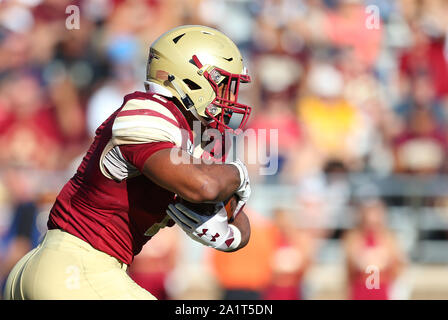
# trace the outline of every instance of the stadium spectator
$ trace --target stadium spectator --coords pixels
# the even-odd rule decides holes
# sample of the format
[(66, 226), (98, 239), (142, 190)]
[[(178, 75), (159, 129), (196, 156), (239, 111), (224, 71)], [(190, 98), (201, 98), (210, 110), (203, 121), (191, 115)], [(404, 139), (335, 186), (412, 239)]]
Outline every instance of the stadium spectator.
[(430, 109), (417, 108), (413, 108), (409, 117), (407, 125), (404, 131), (394, 139), (393, 148), (395, 159), (395, 171), (400, 173), (421, 174), (432, 174), (440, 172), (445, 166), (447, 151), (447, 146), (446, 133), (437, 125), (437, 121)]
[(311, 68), (307, 79), (308, 93), (299, 98), (297, 105), (297, 112), (299, 119), (299, 123), (302, 125), (304, 133), (322, 156), (325, 162), (334, 159), (339, 160), (350, 166), (356, 155), (357, 144), (350, 140), (356, 138), (357, 132), (361, 129), (362, 123), (360, 113), (358, 109), (343, 97), (344, 80), (341, 74), (336, 68), (329, 64), (316, 62)]
[(346, 232), (343, 239), (344, 248), (346, 259), (346, 264), (348, 292), (348, 299), (359, 300), (387, 300), (391, 298), (389, 289), (390, 290), (395, 280), (403, 270), (405, 263), (405, 257), (401, 248), (393, 231), (387, 227), (386, 215), (387, 213), (384, 203), (379, 199), (374, 197), (364, 196), (357, 204), (357, 224), (355, 228)]
[(12, 218), (8, 229), (0, 240), (0, 285), (2, 290), (4, 288), (6, 277), (12, 268), (21, 257), (25, 255), (28, 251), (36, 246), (40, 240), (41, 233), (38, 228), (37, 222), (38, 210), (37, 204), (34, 198), (33, 186), (27, 178), (27, 172), (19, 168), (11, 168), (6, 172), (3, 180), (8, 191), (12, 206)]
[(2, 133), (0, 137), (2, 148), (0, 152), (0, 159), (2, 163), (14, 163), (36, 168), (55, 168), (59, 160), (61, 149), (61, 143), (63, 136), (58, 125), (55, 110), (35, 76), (26, 72), (17, 72), (9, 76), (7, 80), (3, 83), (4, 87), (5, 108), (9, 116), (9, 120), (2, 129)]
[(304, 275), (309, 268), (312, 261), (312, 256), (314, 247), (312, 243), (313, 240), (310, 233), (305, 228), (299, 229), (297, 222), (292, 213), (287, 210), (278, 208), (274, 210), (273, 217), (275, 228), (274, 227), (275, 249), (271, 259), (272, 267), (272, 275), (269, 284), (263, 294), (263, 299), (272, 300), (300, 300), (304, 298), (302, 284)]
[(403, 90), (410, 89), (409, 81), (412, 81), (412, 79), (422, 73), (428, 74), (431, 79), (431, 83), (434, 88), (436, 96), (440, 98), (448, 95), (448, 83), (446, 80), (448, 76), (448, 64), (445, 51), (445, 34), (439, 30), (431, 36), (429, 26), (424, 27), (415, 25), (418, 22), (412, 21), (410, 27), (412, 31), (414, 43), (411, 47), (403, 51), (399, 59), (399, 69), (402, 82)]
[[(323, 31), (327, 35), (329, 44), (333, 47), (340, 49), (348, 48), (353, 50), (354, 56), (357, 60), (367, 67), (372, 67), (376, 62), (379, 54), (382, 37), (380, 16), (376, 17), (369, 17), (366, 13), (366, 9), (362, 1), (356, 0), (346, 0), (342, 1), (337, 1), (335, 7), (331, 10), (327, 10)], [(378, 19), (378, 21), (373, 20)]]
[[(266, 130), (266, 148), (267, 154), (271, 157), (277, 157), (278, 161), (278, 170), (277, 174), (284, 176), (289, 175), (283, 171), (284, 162), (296, 160), (290, 158), (292, 151), (299, 146), (301, 137), (301, 131), (293, 112), (290, 100), (280, 94), (270, 94), (264, 99), (265, 103), (263, 110), (260, 110), (251, 122), (249, 128), (258, 133), (257, 137), (264, 140), (259, 130)], [(278, 141), (270, 141), (272, 129), (278, 132)], [(277, 154), (269, 154), (271, 150), (274, 150), (272, 143), (276, 143)]]

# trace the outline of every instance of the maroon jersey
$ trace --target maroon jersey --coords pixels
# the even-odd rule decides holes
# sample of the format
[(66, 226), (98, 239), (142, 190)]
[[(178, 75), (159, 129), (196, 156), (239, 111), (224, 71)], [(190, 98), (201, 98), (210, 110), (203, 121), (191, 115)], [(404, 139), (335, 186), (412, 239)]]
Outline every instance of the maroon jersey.
[(156, 151), (167, 148), (180, 147), (191, 153), (193, 139), (191, 130), (183, 115), (171, 101), (155, 94), (138, 92), (125, 96), (123, 105), (114, 113), (97, 129), (95, 138), (76, 173), (65, 185), (58, 196), (51, 210), (48, 223), (48, 229), (61, 229), (87, 242), (95, 248), (112, 256), (129, 265), (145, 243), (162, 227), (174, 224), (165, 213), (167, 206), (175, 198), (173, 193), (160, 187), (140, 173), (146, 159)]

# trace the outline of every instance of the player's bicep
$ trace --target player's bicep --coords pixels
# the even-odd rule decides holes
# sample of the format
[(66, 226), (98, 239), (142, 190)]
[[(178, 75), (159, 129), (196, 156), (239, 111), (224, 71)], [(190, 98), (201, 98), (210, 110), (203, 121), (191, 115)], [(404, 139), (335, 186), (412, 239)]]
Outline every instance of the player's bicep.
[(177, 194), (182, 198), (192, 202), (201, 202), (207, 200), (212, 196), (208, 195), (213, 192), (214, 187), (206, 174), (200, 169), (200, 165), (195, 165), (191, 156), (181, 149), (176, 147), (169, 149), (164, 149), (156, 152), (146, 159), (141, 172), (147, 177), (160, 186), (168, 190)]

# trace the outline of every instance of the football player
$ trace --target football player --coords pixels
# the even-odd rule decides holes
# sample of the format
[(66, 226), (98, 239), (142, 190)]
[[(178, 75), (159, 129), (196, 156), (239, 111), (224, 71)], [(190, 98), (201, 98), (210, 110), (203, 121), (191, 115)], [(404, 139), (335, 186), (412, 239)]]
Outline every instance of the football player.
[[(123, 104), (97, 129), (95, 138), (76, 173), (61, 190), (51, 210), (48, 222), (48, 230), (42, 242), (19, 261), (9, 274), (4, 295), (9, 299), (155, 299), (153, 295), (139, 286), (127, 275), (126, 270), (145, 243), (163, 227), (178, 224), (194, 240), (221, 251), (234, 251), (246, 246), (250, 235), (249, 221), (242, 210), (250, 194), (250, 182), (245, 165), (239, 160), (226, 163), (213, 163), (193, 160), (193, 122), (200, 121), (202, 128), (213, 128), (223, 133), (237, 119), (242, 129), (250, 113), (251, 108), (238, 102), (239, 83), (250, 82), (240, 52), (234, 43), (220, 31), (205, 26), (181, 26), (165, 33), (151, 45), (147, 70), (146, 92), (135, 92), (125, 96)], [(174, 197), (178, 197), (193, 203), (219, 203), (234, 195), (240, 200), (230, 220), (222, 208), (215, 215), (205, 216), (188, 208)], [(190, 161), (174, 161), (174, 154)]]

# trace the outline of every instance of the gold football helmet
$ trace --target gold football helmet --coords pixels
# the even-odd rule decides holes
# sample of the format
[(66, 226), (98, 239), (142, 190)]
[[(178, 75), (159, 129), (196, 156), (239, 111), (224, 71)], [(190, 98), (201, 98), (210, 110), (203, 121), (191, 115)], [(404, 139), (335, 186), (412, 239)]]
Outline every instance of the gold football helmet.
[[(191, 111), (195, 117), (210, 126), (221, 130), (228, 129), (241, 129), (245, 126), (251, 111), (251, 107), (237, 102), (240, 83), (250, 82), (250, 78), (244, 65), (241, 53), (235, 44), (228, 37), (218, 30), (208, 27), (196, 25), (188, 25), (175, 28), (163, 34), (151, 45), (147, 67), (147, 79), (145, 83), (147, 90), (152, 83), (163, 87), (165, 92), (179, 99), (187, 110)], [(232, 122), (232, 128), (228, 125)]]

